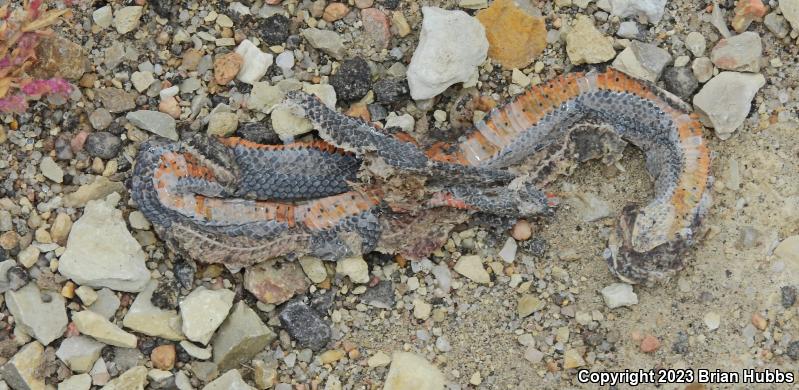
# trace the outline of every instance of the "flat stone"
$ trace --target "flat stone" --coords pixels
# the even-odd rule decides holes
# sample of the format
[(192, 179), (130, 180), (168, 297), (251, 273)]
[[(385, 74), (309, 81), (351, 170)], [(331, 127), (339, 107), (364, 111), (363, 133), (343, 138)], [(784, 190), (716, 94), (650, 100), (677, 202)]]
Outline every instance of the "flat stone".
[(58, 390), (89, 390), (91, 386), (92, 382), (92, 377), (88, 374), (81, 374), (77, 375), (74, 375), (63, 381), (58, 384)]
[(536, 296), (532, 294), (524, 294), (519, 300), (517, 304), (517, 313), (521, 319), (522, 318), (526, 317), (542, 309), (546, 306), (546, 303)]
[(785, 261), (794, 263), (799, 266), (799, 235), (795, 235), (786, 238), (782, 241), (779, 244), (774, 250), (774, 255), (781, 259)]
[(135, 348), (137, 345), (137, 337), (124, 331), (99, 314), (88, 310), (84, 310), (79, 312), (73, 312), (72, 319), (76, 327), (81, 333), (92, 337), (97, 340), (106, 344), (127, 348)]
[(456, 10), (450, 11), (435, 7), (422, 7), (423, 17), (419, 41), (407, 70), (407, 77), (411, 95), (414, 100), (428, 99), (438, 95), (452, 85), (469, 81), (474, 77), (478, 67), (485, 61), (489, 46), (484, 27), (474, 18), (462, 11)]
[(44, 347), (37, 341), (33, 341), (23, 347), (6, 363), (0, 369), (0, 376), (10, 388), (17, 390), (45, 390), (45, 380), (40, 375), (40, 368), (44, 361)]
[(275, 359), (267, 363), (262, 360), (253, 360), (253, 379), (259, 389), (268, 389), (273, 387), (277, 381), (278, 376), (277, 369), (278, 363)]
[(215, 112), (210, 115), (206, 133), (210, 136), (218, 136), (225, 137), (231, 135), (238, 127), (239, 122), (237, 114), (232, 112)]
[(150, 87), (155, 81), (155, 79), (152, 72), (147, 72), (137, 71), (131, 74), (131, 81), (135, 89), (140, 93), (144, 91)]
[(139, 292), (143, 290), (150, 279), (150, 273), (145, 264), (145, 255), (136, 239), (130, 234), (119, 210), (106, 201), (90, 201), (85, 207), (83, 216), (74, 223), (67, 242), (66, 250), (60, 258), (58, 266), (59, 272), (79, 284), (97, 288), (106, 287), (119, 291)]
[(181, 329), (181, 318), (176, 310), (166, 310), (155, 306), (151, 301), (154, 292), (158, 286), (157, 280), (150, 280), (143, 291), (139, 293), (129, 309), (122, 322), (124, 327), (150, 336), (154, 336), (176, 341), (183, 340), (185, 337)]
[(695, 57), (700, 57), (704, 55), (706, 48), (706, 40), (703, 34), (693, 31), (686, 36), (685, 41), (686, 46), (691, 52)]
[(372, 368), (377, 367), (381, 367), (388, 366), (391, 362), (391, 357), (383, 352), (378, 350), (376, 353), (367, 360), (367, 365)]
[(715, 68), (710, 59), (706, 57), (698, 57), (692, 62), (691, 69), (694, 75), (698, 82), (702, 83), (706, 82), (712, 78)]
[(779, 0), (779, 8), (783, 15), (788, 21), (795, 30), (799, 30), (799, 0)]
[(120, 300), (113, 291), (107, 288), (104, 288), (96, 292), (97, 298), (94, 303), (87, 307), (87, 309), (95, 312), (107, 319), (110, 319), (116, 312), (120, 305)]
[(40, 165), (40, 169), (43, 176), (52, 181), (58, 183), (62, 183), (63, 179), (64, 173), (62, 169), (50, 156), (46, 156), (41, 160)]
[(704, 125), (715, 129), (717, 136), (723, 140), (728, 139), (737, 128), (741, 126), (748, 115), (751, 108), (751, 103), (758, 90), (765, 85), (764, 75), (733, 72), (722, 72), (708, 81), (694, 97), (693, 102), (694, 107)]
[(676, 95), (682, 99), (687, 100), (691, 97), (694, 91), (698, 88), (699, 84), (692, 70), (686, 67), (669, 67), (664, 73), (663, 79), (666, 90)]
[(76, 81), (80, 79), (84, 73), (91, 69), (91, 65), (89, 60), (89, 56), (80, 44), (73, 42), (68, 39), (54, 35), (41, 40), (39, 44), (36, 48), (37, 62), (31, 70), (33, 77), (41, 78), (62, 77), (67, 80)]
[(711, 60), (717, 67), (721, 69), (745, 72), (758, 72), (760, 69), (760, 65), (762, 54), (762, 42), (760, 37), (757, 33), (749, 31), (729, 38), (721, 39), (711, 51)]
[(384, 309), (392, 309), (396, 303), (395, 300), (393, 284), (390, 280), (383, 280), (373, 287), (368, 287), (366, 291), (359, 296), (361, 302), (368, 305)]
[(253, 84), (253, 85), (248, 102), (248, 108), (261, 111), (265, 113), (270, 113), (274, 107), (281, 103), (285, 97), (285, 93), (277, 86), (270, 85), (268, 82), (258, 82)]
[(596, 29), (592, 20), (588, 16), (579, 15), (575, 23), (566, 36), (566, 51), (570, 61), (573, 65), (602, 63), (610, 60), (614, 58), (616, 54), (612, 44), (611, 39), (603, 35)]
[(344, 41), (340, 35), (333, 31), (314, 28), (301, 29), (301, 34), (308, 42), (311, 46), (322, 51), (338, 60), (342, 59), (346, 50), (344, 45)]
[(95, 90), (99, 99), (103, 104), (104, 107), (111, 113), (119, 113), (129, 111), (136, 107), (135, 101), (137, 94), (132, 92), (127, 92), (121, 89), (115, 88), (107, 88), (103, 89)]
[(326, 347), (331, 338), (332, 332), (329, 325), (323, 320), (319, 313), (311, 308), (300, 299), (295, 299), (285, 304), (283, 308), (279, 314), (279, 318), (282, 325), (292, 338), (302, 347), (318, 351)]
[[(93, 182), (79, 187), (77, 191), (64, 195), (64, 206), (69, 207), (84, 207), (90, 201), (104, 198), (113, 193), (124, 193), (126, 189), (123, 183), (109, 180), (108, 178), (101, 176), (97, 176)], [(71, 224), (70, 229), (71, 232)]]
[(113, 25), (119, 34), (125, 34), (136, 29), (138, 27), (140, 19), (143, 13), (143, 7), (139, 6), (126, 6), (116, 11), (113, 21)]
[(368, 264), (364, 261), (363, 257), (352, 257), (340, 260), (336, 264), (336, 273), (350, 278), (353, 283), (358, 283), (363, 284), (368, 283), (370, 279), (369, 275)]
[(17, 258), (18, 262), (25, 268), (31, 268), (38, 260), (39, 256), (41, 252), (36, 246), (31, 245), (22, 250), (19, 254)]
[(611, 14), (623, 18), (644, 16), (651, 24), (657, 24), (663, 17), (667, 0), (610, 0)]
[(563, 363), (564, 369), (570, 369), (580, 367), (586, 365), (586, 363), (580, 352), (576, 349), (569, 349), (564, 352), (564, 358)]
[(273, 58), (272, 54), (262, 52), (253, 42), (245, 39), (239, 45), (234, 52), (242, 57), (243, 62), (237, 75), (237, 79), (242, 82), (249, 84), (253, 84), (261, 79), (266, 73), (268, 69), (273, 63)]
[(259, 300), (266, 303), (276, 304), (280, 304), (290, 299), (296, 294), (305, 292), (308, 287), (308, 283), (302, 270), (299, 264), (295, 262), (284, 262), (280, 263), (272, 261), (270, 262), (264, 262), (248, 268), (245, 271), (244, 287), (254, 295)]
[(139, 128), (160, 136), (173, 140), (178, 140), (178, 135), (176, 131), (176, 122), (174, 118), (167, 114), (158, 111), (146, 110), (138, 110), (127, 114), (126, 119), (132, 124)]
[(471, 255), (461, 256), (455, 265), (454, 270), (460, 274), (475, 282), (483, 284), (487, 284), (491, 282), (490, 276), (483, 266), (482, 260), (481, 256)]
[[(790, 25), (782, 15), (779, 15), (776, 11), (770, 13), (765, 16), (763, 22), (766, 27), (774, 34), (779, 38), (785, 38), (790, 33), (791, 29)], [(791, 0), (798, 4), (799, 4), (799, 1)]]
[(92, 126), (96, 130), (103, 130), (107, 128), (113, 122), (113, 118), (109, 111), (105, 108), (99, 108), (91, 112), (89, 116), (89, 120)]
[(217, 364), (220, 371), (225, 371), (249, 360), (256, 354), (265, 349), (276, 336), (274, 332), (261, 321), (257, 314), (242, 301), (239, 301), (219, 329), (213, 341), (213, 362)]
[(511, 237), (508, 237), (498, 255), (504, 262), (509, 263), (513, 263), (515, 259), (518, 247), (516, 240)]
[(243, 380), (239, 371), (235, 369), (231, 369), (219, 377), (202, 388), (202, 390), (255, 390), (255, 388), (249, 385)]
[(613, 62), (614, 67), (632, 76), (654, 82), (658, 80), (667, 65), (672, 62), (672, 58), (669, 52), (654, 45), (637, 41), (633, 41), (628, 47), (619, 54)]
[(95, 24), (104, 29), (110, 27), (112, 23), (113, 19), (113, 8), (109, 5), (101, 7), (92, 12), (92, 18)]
[(546, 46), (546, 39), (547, 33), (543, 17), (532, 15), (516, 5), (513, 0), (497, 0), (492, 3), (490, 7), (477, 13), (476, 17), (484, 27), (489, 45), (488, 56), (500, 64), (506, 69), (523, 68), (527, 66), (538, 56), (542, 53)]
[(56, 352), (56, 356), (68, 366), (74, 372), (85, 373), (92, 369), (95, 362), (100, 356), (101, 352), (106, 345), (86, 336), (79, 335), (70, 337), (64, 339)]
[(212, 347), (201, 348), (187, 340), (180, 341), (180, 346), (190, 355), (195, 358), (201, 360), (209, 360), (212, 356)]
[(443, 390), (446, 382), (444, 376), (439, 369), (429, 362), (423, 357), (414, 353), (408, 352), (394, 352), (392, 356), (392, 360), (390, 368), (385, 380), (384, 390)]
[(606, 305), (611, 309), (624, 306), (630, 306), (638, 304), (638, 299), (636, 294), (634, 293), (631, 285), (624, 283), (614, 283), (602, 289), (601, 292)]
[(719, 314), (711, 311), (712, 312), (707, 312), (703, 318), (703, 320), (708, 329), (712, 331), (718, 329), (720, 325), (721, 318)]
[(300, 135), (310, 132), (313, 128), (312, 124), (307, 118), (296, 116), (292, 110), (281, 105), (273, 108), (271, 115), (271, 121), (273, 128), (280, 138), (285, 142), (289, 142), (293, 141), (294, 137)]
[(209, 290), (201, 286), (190, 293), (184, 300), (180, 302), (180, 311), (183, 322), (182, 328), (183, 332), (189, 340), (195, 341), (204, 344), (208, 344), (214, 333), (226, 318), (233, 304), (234, 293), (227, 289)]
[(633, 21), (627, 21), (620, 23), (619, 27), (616, 33), (617, 36), (624, 38), (631, 39), (635, 39), (639, 37), (640, 33), (637, 23)]
[(384, 50), (388, 48), (391, 40), (390, 23), (385, 12), (377, 8), (367, 8), (361, 10), (361, 19), (364, 33), (361, 37), (365, 38), (365, 43), (376, 50)]
[(147, 377), (148, 369), (143, 366), (136, 366), (126, 371), (115, 379), (107, 383), (101, 390), (144, 390), (147, 383)]
[(35, 283), (30, 283), (16, 291), (6, 291), (5, 296), (6, 305), (9, 311), (14, 317), (17, 326), (26, 333), (34, 337), (45, 346), (63, 335), (66, 330), (68, 322), (65, 307), (65, 300), (59, 293), (47, 291), (40, 291)]

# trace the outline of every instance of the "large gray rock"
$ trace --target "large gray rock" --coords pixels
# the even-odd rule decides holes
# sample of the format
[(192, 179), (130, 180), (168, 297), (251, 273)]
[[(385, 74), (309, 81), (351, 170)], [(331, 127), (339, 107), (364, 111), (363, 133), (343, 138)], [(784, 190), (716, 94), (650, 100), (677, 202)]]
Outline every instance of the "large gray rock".
[[(16, 291), (8, 291), (5, 295), (6, 304), (16, 323), (24, 332), (33, 336), (45, 346), (63, 335), (66, 330), (68, 323), (65, 307), (65, 300), (60, 294), (53, 292), (41, 292), (35, 283), (30, 283)], [(45, 302), (42, 297), (47, 297)]]
[(58, 269), (61, 274), (80, 284), (98, 288), (105, 287), (115, 290), (133, 292), (142, 291), (150, 279), (150, 273), (145, 264), (145, 255), (136, 239), (130, 234), (119, 210), (113, 208), (120, 196), (111, 194), (106, 201), (90, 201), (85, 208), (83, 216), (75, 222), (70, 232), (65, 252), (60, 258)]
[(217, 336), (213, 339), (213, 362), (217, 364), (220, 371), (224, 371), (233, 368), (246, 361), (265, 348), (276, 336), (274, 332), (261, 321), (257, 314), (242, 301), (239, 301), (217, 332)]
[(39, 372), (44, 359), (44, 347), (37, 341), (33, 341), (23, 347), (6, 363), (0, 369), (0, 376), (12, 389), (19, 390), (45, 390), (45, 383)]

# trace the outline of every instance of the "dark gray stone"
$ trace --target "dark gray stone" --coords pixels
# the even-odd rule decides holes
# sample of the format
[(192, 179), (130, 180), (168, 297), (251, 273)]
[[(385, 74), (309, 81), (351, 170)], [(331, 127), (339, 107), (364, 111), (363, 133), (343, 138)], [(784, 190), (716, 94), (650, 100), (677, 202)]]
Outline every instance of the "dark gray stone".
[(117, 156), (122, 146), (122, 142), (120, 138), (109, 132), (93, 132), (88, 135), (84, 147), (88, 154), (93, 157), (98, 157), (102, 159), (111, 159)]
[(686, 67), (669, 67), (664, 73), (663, 80), (666, 90), (676, 95), (682, 99), (687, 100), (691, 97), (693, 93), (698, 87), (698, 82), (690, 68)]
[(299, 299), (295, 299), (286, 303), (279, 314), (279, 318), (282, 325), (289, 334), (297, 343), (303, 347), (318, 351), (326, 347), (331, 338), (331, 330), (329, 326), (316, 311)]

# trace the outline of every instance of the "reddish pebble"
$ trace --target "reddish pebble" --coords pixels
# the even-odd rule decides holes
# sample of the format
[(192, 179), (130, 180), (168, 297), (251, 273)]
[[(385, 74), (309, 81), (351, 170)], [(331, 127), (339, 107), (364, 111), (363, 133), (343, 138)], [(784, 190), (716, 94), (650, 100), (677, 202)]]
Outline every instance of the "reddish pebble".
[(751, 323), (758, 329), (762, 331), (766, 329), (767, 325), (767, 320), (758, 313), (754, 313), (751, 318)]
[(272, 5), (276, 5), (281, 3), (282, 0), (265, 0), (266, 4)]
[(660, 346), (660, 340), (656, 337), (651, 335), (647, 335), (641, 342), (640, 346), (640, 350), (645, 353), (650, 353), (656, 351)]
[(373, 8), (362, 9), (361, 14), (365, 36), (376, 49), (384, 49), (388, 47), (391, 37), (389, 21), (385, 13), (379, 9)]
[(87, 138), (88, 137), (88, 133), (84, 131), (80, 131), (76, 136), (72, 138), (70, 146), (71, 146), (72, 151), (76, 153), (82, 150), (83, 150), (84, 145)]
[(373, 0), (355, 0), (355, 4), (357, 8), (362, 9), (369, 8), (373, 6), (374, 2)]
[(175, 346), (171, 344), (166, 344), (154, 348), (151, 354), (151, 360), (155, 368), (163, 370), (171, 370), (174, 366), (176, 355)]
[(511, 236), (518, 241), (524, 241), (529, 239), (532, 235), (532, 230), (531, 226), (528, 221), (522, 219), (517, 221), (517, 222), (512, 229)]
[(331, 3), (325, 7), (322, 19), (328, 22), (332, 22), (340, 19), (347, 15), (349, 8), (346, 4), (342, 3)]
[(214, 78), (217, 84), (221, 85), (225, 85), (234, 79), (238, 73), (243, 63), (243, 59), (241, 55), (235, 52), (231, 52), (229, 53), (217, 56), (214, 61)]

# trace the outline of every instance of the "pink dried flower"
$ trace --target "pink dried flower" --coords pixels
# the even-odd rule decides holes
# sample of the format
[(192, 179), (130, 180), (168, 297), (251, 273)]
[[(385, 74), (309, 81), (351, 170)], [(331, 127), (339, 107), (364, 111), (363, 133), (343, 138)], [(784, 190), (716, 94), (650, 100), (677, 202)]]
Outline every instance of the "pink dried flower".
[(0, 112), (13, 113), (19, 114), (23, 113), (27, 110), (28, 106), (26, 99), (20, 94), (9, 96), (0, 100)]
[(52, 78), (50, 79), (42, 79), (32, 80), (22, 85), (20, 89), (22, 93), (31, 97), (39, 97), (46, 94), (58, 94), (67, 95), (72, 91), (72, 86), (65, 80), (61, 78)]

